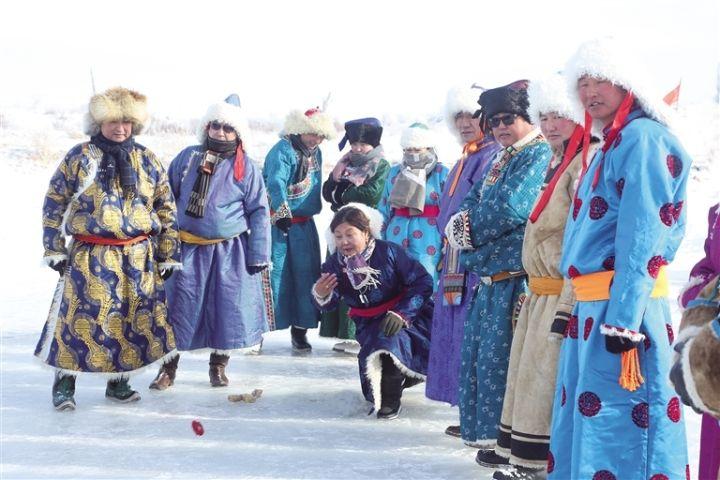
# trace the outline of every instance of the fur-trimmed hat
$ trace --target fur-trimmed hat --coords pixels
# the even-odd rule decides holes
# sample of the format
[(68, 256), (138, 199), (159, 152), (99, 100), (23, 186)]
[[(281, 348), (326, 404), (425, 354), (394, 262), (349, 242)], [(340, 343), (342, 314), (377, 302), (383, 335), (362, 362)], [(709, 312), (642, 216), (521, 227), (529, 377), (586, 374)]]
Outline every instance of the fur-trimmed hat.
[(249, 142), (250, 132), (249, 126), (245, 117), (241, 110), (241, 105), (240, 100), (237, 94), (231, 94), (222, 102), (215, 103), (209, 106), (206, 113), (199, 123), (197, 131), (197, 138), (200, 144), (204, 144), (207, 138), (207, 128), (210, 123), (215, 121), (232, 126), (246, 149)]
[(564, 72), (569, 97), (579, 110), (584, 111), (577, 90), (577, 81), (582, 77), (587, 75), (593, 77), (607, 80), (620, 87), (633, 92), (634, 97), (646, 114), (666, 126), (670, 126), (674, 116), (671, 109), (663, 100), (663, 94), (653, 87), (654, 83), (641, 72), (641, 67), (638, 56), (632, 54), (630, 45), (611, 38), (603, 38), (589, 41), (581, 45), (572, 57), (568, 60)]
[(410, 148), (436, 148), (436, 141), (434, 133), (430, 130), (428, 126), (420, 122), (416, 122), (403, 130), (400, 142), (401, 146), (404, 150)]
[(530, 123), (532, 123), (528, 113), (529, 104), (527, 90), (529, 81), (525, 80), (519, 80), (510, 84), (500, 87), (484, 91), (480, 96), (478, 102), (482, 108), (474, 115), (481, 115), (484, 120), (488, 119), (499, 113), (513, 113), (520, 116)]
[(576, 123), (580, 125), (584, 125), (584, 113), (582, 109), (578, 109), (577, 103), (572, 102), (567, 94), (566, 81), (561, 75), (557, 74), (540, 80), (530, 82), (527, 91), (528, 92), (529, 104), (528, 112), (533, 124), (540, 125), (540, 114), (556, 113), (560, 116)]
[[(383, 218), (381, 213), (377, 210), (364, 204), (353, 202), (342, 207), (334, 214), (337, 215), (344, 209), (351, 207), (357, 208), (368, 218), (370, 226), (370, 233), (374, 239), (382, 239), (382, 232)], [(333, 232), (332, 232), (329, 226), (325, 233), (327, 248), (332, 255), (336, 250), (335, 241)]]
[(465, 113), (474, 114), (478, 109), (478, 96), (482, 90), (471, 88), (454, 87), (448, 91), (446, 99), (445, 110), (445, 119), (448, 128), (461, 143), (465, 143), (457, 130), (455, 121), (458, 114)]
[(88, 110), (84, 119), (84, 132), (91, 136), (100, 132), (101, 125), (106, 122), (126, 120), (133, 123), (132, 135), (140, 135), (148, 120), (147, 103), (146, 97), (138, 92), (121, 87), (113, 87), (102, 93), (93, 95), (89, 101)]
[(347, 121), (344, 125), (345, 134), (338, 145), (340, 151), (343, 150), (347, 142), (353, 143), (360, 142), (376, 147), (380, 144), (382, 136), (383, 130), (380, 120), (373, 117), (369, 117)]
[(312, 108), (303, 112), (299, 110), (293, 110), (286, 116), (284, 127), (281, 135), (291, 135), (314, 134), (319, 135), (327, 139), (335, 138), (336, 132), (333, 119), (325, 112), (318, 108)]

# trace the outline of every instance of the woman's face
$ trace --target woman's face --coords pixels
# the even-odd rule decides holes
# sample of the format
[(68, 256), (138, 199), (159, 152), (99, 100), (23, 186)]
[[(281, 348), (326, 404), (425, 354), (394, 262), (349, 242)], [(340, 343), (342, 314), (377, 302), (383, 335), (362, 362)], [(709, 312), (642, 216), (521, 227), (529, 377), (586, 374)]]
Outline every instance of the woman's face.
[(107, 139), (116, 142), (122, 142), (128, 139), (132, 134), (132, 129), (133, 123), (129, 121), (119, 120), (121, 121), (103, 122), (100, 128), (102, 135)]
[(583, 107), (586, 109), (593, 119), (599, 120), (605, 125), (609, 124), (613, 119), (627, 92), (620, 87), (613, 84), (608, 80), (595, 78), (588, 76), (583, 76), (577, 81), (578, 94)]
[(540, 113), (540, 128), (547, 141), (553, 149), (561, 149), (564, 142), (570, 138), (576, 126), (576, 125), (573, 121), (561, 116), (554, 112), (549, 113)]
[(367, 246), (369, 239), (369, 234), (347, 223), (341, 223), (334, 229), (333, 233), (335, 241), (335, 245), (337, 250), (346, 256), (351, 256), (364, 251)]
[(365, 154), (370, 152), (374, 147), (371, 145), (366, 143), (360, 142), (354, 142), (350, 144), (351, 150), (353, 153), (360, 154)]

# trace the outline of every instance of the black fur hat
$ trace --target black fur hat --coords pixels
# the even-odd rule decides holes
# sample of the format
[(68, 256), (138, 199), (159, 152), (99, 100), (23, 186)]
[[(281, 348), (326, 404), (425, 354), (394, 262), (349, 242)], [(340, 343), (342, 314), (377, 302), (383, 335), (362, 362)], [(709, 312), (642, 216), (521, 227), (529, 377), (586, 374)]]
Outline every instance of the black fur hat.
[(371, 117), (353, 120), (346, 122), (344, 126), (346, 133), (338, 145), (341, 152), (349, 140), (350, 143), (359, 142), (368, 144), (376, 147), (380, 144), (383, 128), (379, 120)]
[(533, 123), (532, 122), (528, 113), (529, 101), (527, 90), (529, 82), (526, 80), (519, 80), (508, 85), (484, 91), (480, 96), (478, 102), (481, 108), (475, 112), (474, 118), (481, 116), (481, 124), (485, 125), (488, 119), (499, 113), (513, 113), (519, 115), (529, 123)]

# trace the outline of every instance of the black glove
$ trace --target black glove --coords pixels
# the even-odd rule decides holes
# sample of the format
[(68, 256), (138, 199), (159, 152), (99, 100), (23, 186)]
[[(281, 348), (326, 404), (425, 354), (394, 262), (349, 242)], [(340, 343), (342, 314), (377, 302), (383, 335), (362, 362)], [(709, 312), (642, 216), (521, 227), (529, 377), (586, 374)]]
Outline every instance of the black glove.
[(279, 229), (286, 235), (287, 235), (292, 225), (292, 219), (290, 218), (284, 217), (279, 219), (275, 221), (275, 226)]
[(170, 278), (174, 271), (173, 269), (161, 269), (159, 273), (159, 274), (163, 281), (167, 281)]
[(620, 354), (623, 352), (629, 351), (637, 347), (641, 343), (640, 341), (636, 342), (624, 337), (605, 335), (605, 346), (607, 351), (614, 354)]
[(254, 275), (259, 273), (268, 268), (268, 265), (251, 265), (247, 266), (247, 271), (252, 275)]
[(67, 266), (67, 260), (61, 260), (61, 261), (48, 265), (54, 270), (62, 277)]
[(382, 321), (380, 327), (383, 331), (386, 336), (393, 336), (399, 332), (405, 325), (403, 319), (397, 314), (393, 312), (388, 312)]
[(675, 351), (678, 352), (680, 358), (676, 361), (670, 371), (669, 378), (681, 400), (684, 404), (691, 407), (696, 413), (700, 414), (704, 413), (699, 408), (695, 406), (690, 396), (687, 391), (684, 376), (682, 360), (682, 351), (685, 347), (686, 341), (678, 344), (674, 347)]

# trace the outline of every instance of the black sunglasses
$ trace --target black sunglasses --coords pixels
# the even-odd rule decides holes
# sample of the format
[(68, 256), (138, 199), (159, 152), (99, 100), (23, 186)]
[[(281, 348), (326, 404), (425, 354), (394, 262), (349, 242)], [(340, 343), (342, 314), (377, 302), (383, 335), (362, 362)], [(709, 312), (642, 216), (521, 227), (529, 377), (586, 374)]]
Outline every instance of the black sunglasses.
[(225, 133), (234, 133), (235, 129), (231, 126), (228, 124), (223, 124), (219, 122), (215, 121), (214, 121), (209, 124), (210, 128), (214, 130), (218, 130), (222, 129)]
[(509, 115), (504, 115), (500, 117), (495, 116), (487, 120), (491, 128), (495, 128), (499, 127), (502, 122), (506, 126), (511, 126), (515, 121), (518, 115), (514, 114), (507, 114)]

